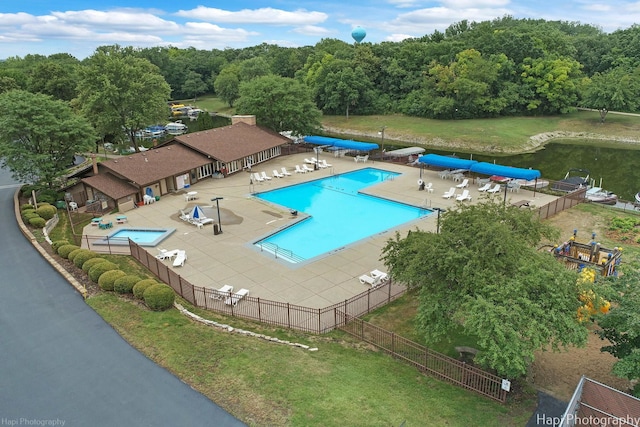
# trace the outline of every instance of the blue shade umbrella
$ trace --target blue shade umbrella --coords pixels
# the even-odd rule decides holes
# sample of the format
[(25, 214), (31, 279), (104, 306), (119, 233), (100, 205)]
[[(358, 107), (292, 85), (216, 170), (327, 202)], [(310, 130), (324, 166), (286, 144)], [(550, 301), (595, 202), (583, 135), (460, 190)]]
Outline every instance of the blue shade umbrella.
[(203, 212), (199, 205), (196, 205), (191, 212), (191, 218), (195, 219), (199, 219), (204, 218), (206, 217)]

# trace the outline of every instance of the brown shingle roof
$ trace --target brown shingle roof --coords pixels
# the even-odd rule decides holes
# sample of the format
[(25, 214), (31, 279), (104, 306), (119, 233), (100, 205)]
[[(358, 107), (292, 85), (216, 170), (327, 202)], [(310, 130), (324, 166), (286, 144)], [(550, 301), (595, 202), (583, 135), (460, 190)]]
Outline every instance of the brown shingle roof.
[[(594, 427), (604, 425), (615, 425), (614, 420), (623, 420), (628, 424), (616, 423), (620, 425), (638, 426), (640, 421), (640, 400), (634, 397), (589, 379), (585, 378), (583, 385), (578, 412), (576, 417), (581, 419), (581, 425), (586, 425)], [(598, 420), (598, 422), (590, 423), (593, 420)]]
[(139, 189), (132, 185), (116, 177), (109, 173), (102, 173), (81, 180), (82, 182), (91, 187), (116, 200), (133, 194), (138, 193)]
[(128, 156), (102, 162), (100, 166), (107, 169), (115, 175), (120, 176), (132, 182), (141, 187), (158, 181), (169, 176), (173, 176), (187, 172), (195, 168), (211, 163), (211, 159), (193, 150), (178, 144), (170, 144), (143, 152), (133, 154)]
[(258, 126), (251, 125), (240, 122), (233, 125), (177, 136), (175, 140), (204, 154), (225, 163), (244, 158), (244, 157), (288, 143), (289, 139), (277, 133)]

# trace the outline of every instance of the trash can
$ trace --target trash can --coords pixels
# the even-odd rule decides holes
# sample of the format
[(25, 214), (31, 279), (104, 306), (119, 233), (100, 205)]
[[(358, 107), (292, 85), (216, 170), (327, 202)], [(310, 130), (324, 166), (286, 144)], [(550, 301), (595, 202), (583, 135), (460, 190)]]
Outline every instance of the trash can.
[(59, 209), (65, 209), (67, 206), (65, 201), (57, 201), (56, 203), (56, 207)]
[(218, 224), (214, 224), (213, 227), (213, 231), (214, 235), (216, 235), (220, 234), (219, 224), (218, 226)]

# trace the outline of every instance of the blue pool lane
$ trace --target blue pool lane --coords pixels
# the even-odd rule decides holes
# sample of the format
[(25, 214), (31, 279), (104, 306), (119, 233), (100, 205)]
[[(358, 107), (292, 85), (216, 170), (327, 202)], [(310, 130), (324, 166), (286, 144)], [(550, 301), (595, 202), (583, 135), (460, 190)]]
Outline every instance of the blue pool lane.
[(267, 250), (275, 244), (279, 248), (293, 252), (296, 260), (307, 260), (343, 247), (360, 240), (430, 214), (429, 210), (359, 193), (364, 188), (378, 184), (400, 174), (373, 168), (367, 168), (356, 171), (262, 193), (256, 194), (258, 198), (307, 214), (311, 217), (258, 242), (258, 246), (267, 242), (263, 247)]

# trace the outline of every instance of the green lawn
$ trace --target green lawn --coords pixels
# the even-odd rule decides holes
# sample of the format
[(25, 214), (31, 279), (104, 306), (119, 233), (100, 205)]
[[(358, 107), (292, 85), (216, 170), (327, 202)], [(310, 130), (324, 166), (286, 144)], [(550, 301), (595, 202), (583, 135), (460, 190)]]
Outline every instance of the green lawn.
[(150, 312), (112, 294), (102, 294), (88, 300), (89, 304), (114, 327), (121, 335), (153, 360), (175, 373), (183, 380), (250, 425), (335, 426), (353, 425), (364, 426), (398, 426), (405, 421), (407, 426), (522, 426), (531, 415), (536, 402), (529, 400), (501, 405), (472, 393), (422, 375), (413, 368), (348, 337), (340, 331), (318, 337), (282, 330), (272, 331), (267, 327), (229, 318), (228, 323), (295, 342), (305, 343), (320, 349), (314, 352), (228, 333), (192, 322), (173, 309), (165, 312)]

